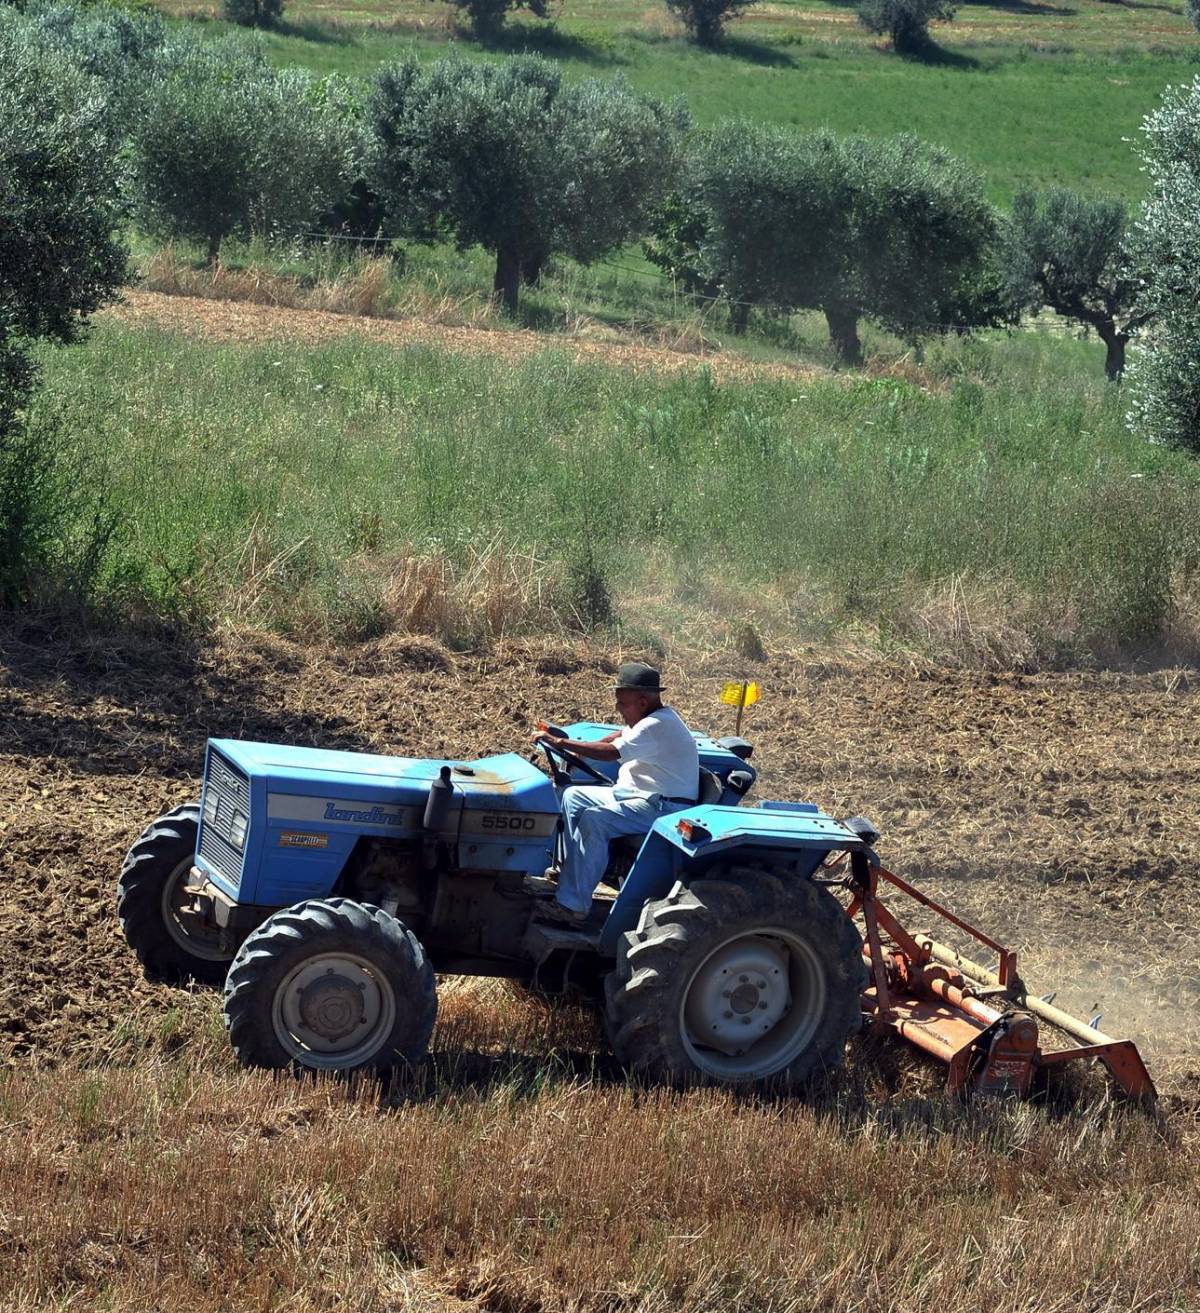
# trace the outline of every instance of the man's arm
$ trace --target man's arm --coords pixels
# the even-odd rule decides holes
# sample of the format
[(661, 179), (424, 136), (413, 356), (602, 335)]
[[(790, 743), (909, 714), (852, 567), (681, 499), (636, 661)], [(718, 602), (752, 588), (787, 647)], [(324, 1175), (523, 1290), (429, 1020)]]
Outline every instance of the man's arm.
[(558, 748), (583, 758), (589, 758), (602, 761), (615, 761), (621, 759), (619, 750), (615, 745), (615, 740), (622, 734), (621, 730), (614, 731), (598, 740), (590, 741), (571, 740), (555, 727), (547, 726), (543, 728), (539, 726), (533, 735), (535, 742), (545, 741), (553, 748)]

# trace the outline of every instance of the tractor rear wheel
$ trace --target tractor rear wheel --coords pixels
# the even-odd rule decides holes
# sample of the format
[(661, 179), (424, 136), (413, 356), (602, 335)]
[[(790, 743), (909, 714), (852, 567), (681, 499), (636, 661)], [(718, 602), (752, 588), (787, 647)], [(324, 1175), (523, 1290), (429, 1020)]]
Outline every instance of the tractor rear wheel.
[(221, 948), (218, 931), (206, 929), (198, 920), (185, 914), (190, 898), (184, 890), (195, 856), (200, 817), (199, 803), (181, 805), (157, 819), (143, 832), (127, 853), (118, 882), (117, 913), (123, 932), (149, 975), (172, 982), (191, 979), (216, 985), (222, 981), (233, 955)]
[(606, 980), (606, 1020), (616, 1056), (635, 1073), (674, 1084), (767, 1083), (788, 1087), (841, 1064), (847, 1040), (861, 1025), (861, 992), (867, 980), (860, 935), (834, 896), (808, 879), (760, 868), (737, 867), (674, 887), (666, 898), (646, 903), (636, 930), (623, 936), (615, 970)]
[(425, 1055), (436, 1017), (436, 985), (433, 969), (419, 941), (403, 923), (377, 907), (341, 898), (309, 900), (273, 914), (244, 941), (227, 974), (224, 999), (225, 1020), (233, 1049), (244, 1065), (272, 1068), (292, 1067), (331, 1071), (386, 1070), (400, 1062), (417, 1062)]

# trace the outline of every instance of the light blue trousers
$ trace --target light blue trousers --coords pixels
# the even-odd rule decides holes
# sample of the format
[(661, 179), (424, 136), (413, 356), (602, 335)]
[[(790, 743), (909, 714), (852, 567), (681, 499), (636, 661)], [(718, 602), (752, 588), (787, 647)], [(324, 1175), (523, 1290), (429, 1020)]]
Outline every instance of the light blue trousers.
[(572, 912), (590, 911), (592, 895), (604, 874), (609, 861), (609, 843), (619, 837), (646, 834), (661, 815), (669, 814), (692, 804), (669, 802), (657, 797), (651, 800), (640, 796), (620, 796), (620, 792), (606, 786), (571, 786), (562, 794), (562, 811), (564, 827), (564, 857), (556, 899)]

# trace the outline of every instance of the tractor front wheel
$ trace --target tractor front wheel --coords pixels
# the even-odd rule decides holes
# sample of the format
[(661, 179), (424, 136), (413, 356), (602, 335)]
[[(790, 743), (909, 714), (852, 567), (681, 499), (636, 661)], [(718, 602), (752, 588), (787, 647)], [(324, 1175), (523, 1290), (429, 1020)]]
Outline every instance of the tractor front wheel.
[(623, 936), (615, 970), (606, 981), (606, 1019), (616, 1056), (635, 1073), (674, 1084), (770, 1083), (788, 1087), (841, 1064), (847, 1040), (861, 1025), (861, 992), (867, 981), (860, 935), (835, 897), (804, 877), (750, 867), (737, 867), (674, 887), (666, 898), (646, 903), (637, 929)]
[(404, 924), (377, 907), (339, 898), (307, 901), (273, 914), (245, 940), (230, 967), (225, 986), (224, 1011), (231, 1044), (240, 1061), (250, 1066), (338, 1071), (365, 1069), (384, 1071), (400, 1062), (417, 1062), (426, 1054), (437, 1011), (434, 971), (419, 941)]
[(117, 911), (122, 930), (149, 975), (169, 981), (192, 979), (211, 984), (221, 983), (233, 955), (221, 948), (218, 931), (203, 924), (188, 911), (191, 900), (185, 888), (195, 855), (200, 818), (199, 803), (185, 804), (156, 819), (139, 837), (128, 852), (119, 877)]

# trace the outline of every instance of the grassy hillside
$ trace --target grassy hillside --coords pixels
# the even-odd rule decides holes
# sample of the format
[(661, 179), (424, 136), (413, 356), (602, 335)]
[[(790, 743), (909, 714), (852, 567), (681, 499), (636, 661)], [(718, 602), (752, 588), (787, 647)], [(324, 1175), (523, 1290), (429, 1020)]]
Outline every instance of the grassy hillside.
[[(1191, 462), (1128, 437), (1118, 394), (1095, 374), (1082, 344), (1031, 338), (939, 346), (909, 378), (804, 377), (715, 382), (702, 367), (670, 380), (551, 353), (518, 361), (358, 342), (218, 346), (105, 321), (87, 345), (47, 356), (43, 408), (68, 492), (68, 577), (87, 565), (86, 585), (97, 601), (126, 599), (164, 615), (240, 618), (299, 631), (375, 632), (399, 623), (464, 642), (606, 617), (607, 603), (645, 638), (668, 637), (686, 615), (701, 630), (750, 623), (814, 637), (851, 624), (887, 641), (948, 643), (953, 655), (1023, 664), (1087, 657), (1187, 630), (1200, 488)], [(467, 587), (460, 605), (420, 610), (425, 588), (444, 590)], [(468, 600), (482, 579), (492, 591), (483, 608)]]
[(571, 76), (623, 76), (641, 90), (686, 97), (699, 123), (738, 115), (800, 127), (890, 133), (906, 130), (953, 149), (986, 173), (994, 200), (1005, 201), (1021, 186), (1067, 185), (1136, 197), (1143, 183), (1128, 142), (1166, 84), (1189, 79), (1196, 70), (1200, 39), (1178, 2), (1151, 4), (1080, 0), (1076, 5), (1016, 1), (963, 5), (955, 22), (934, 29), (943, 53), (930, 62), (899, 58), (857, 26), (852, 5), (809, 0), (763, 4), (733, 25), (725, 50), (702, 52), (682, 41), (662, 5), (566, 0), (556, 26), (516, 20), (497, 49), (483, 50), (454, 31), (448, 6), (427, 0), (385, 5), (376, 0), (339, 4), (291, 0), (284, 29), (266, 39), (271, 55), (281, 63), (367, 76), (381, 63), (411, 51), (430, 59), (452, 51), (473, 58), (495, 58), (527, 48), (560, 60)]

